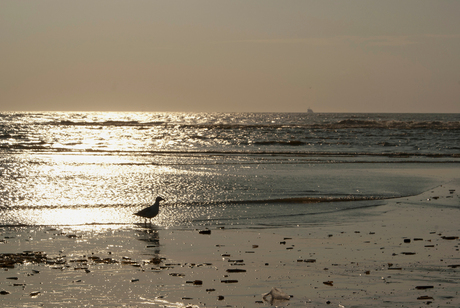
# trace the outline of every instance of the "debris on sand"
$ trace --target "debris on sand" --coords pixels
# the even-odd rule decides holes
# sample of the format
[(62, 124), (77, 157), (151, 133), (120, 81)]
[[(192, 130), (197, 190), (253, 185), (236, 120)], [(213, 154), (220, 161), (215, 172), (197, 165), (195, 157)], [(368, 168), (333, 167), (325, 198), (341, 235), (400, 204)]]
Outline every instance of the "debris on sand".
[(270, 298), (270, 305), (279, 305), (283, 302), (288, 300), (292, 297), (291, 296), (287, 294), (280, 289), (275, 287), (273, 287), (270, 292), (267, 293), (263, 295), (263, 299), (264, 301), (268, 301), (268, 298)]
[(38, 251), (40, 252), (26, 251), (20, 253), (6, 253), (0, 254), (0, 268), (14, 268), (16, 264), (33, 263), (46, 263), (49, 259), (44, 252)]

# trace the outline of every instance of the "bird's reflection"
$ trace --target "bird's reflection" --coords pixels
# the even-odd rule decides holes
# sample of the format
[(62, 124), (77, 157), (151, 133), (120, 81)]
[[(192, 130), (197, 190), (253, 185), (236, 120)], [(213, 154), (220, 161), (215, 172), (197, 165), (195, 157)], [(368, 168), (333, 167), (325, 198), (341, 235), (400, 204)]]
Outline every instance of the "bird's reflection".
[(146, 247), (149, 252), (150, 255), (150, 251), (155, 257), (159, 256), (160, 252), (160, 241), (159, 232), (157, 227), (153, 225), (148, 226), (138, 230), (138, 240), (142, 241), (146, 243)]

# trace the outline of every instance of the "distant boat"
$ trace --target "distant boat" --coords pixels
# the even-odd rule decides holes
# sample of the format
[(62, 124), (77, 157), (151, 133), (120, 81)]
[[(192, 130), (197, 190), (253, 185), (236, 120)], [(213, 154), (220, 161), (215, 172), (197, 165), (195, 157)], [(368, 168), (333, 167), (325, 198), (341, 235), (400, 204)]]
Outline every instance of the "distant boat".
[(307, 113), (312, 114), (314, 113), (312, 109), (310, 108), (308, 108), (307, 111)]

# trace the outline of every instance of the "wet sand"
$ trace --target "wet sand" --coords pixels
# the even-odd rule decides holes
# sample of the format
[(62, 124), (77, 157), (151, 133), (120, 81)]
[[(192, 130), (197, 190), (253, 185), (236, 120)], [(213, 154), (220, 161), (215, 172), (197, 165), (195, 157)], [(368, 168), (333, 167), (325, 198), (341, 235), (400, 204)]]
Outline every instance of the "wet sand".
[[(180, 230), (128, 225), (65, 227), (1, 227), (0, 232), (0, 299), (1, 307), (122, 307), (260, 307), (273, 305), (299, 307), (421, 307), (460, 307), (460, 256), (459, 249), (460, 223), (460, 182), (456, 180), (428, 191), (418, 196), (389, 200), (382, 206), (367, 209), (366, 221), (331, 225), (314, 225), (296, 228), (232, 228), (201, 230)], [(271, 296), (262, 296), (276, 286), (292, 297), (288, 300), (272, 300)]]

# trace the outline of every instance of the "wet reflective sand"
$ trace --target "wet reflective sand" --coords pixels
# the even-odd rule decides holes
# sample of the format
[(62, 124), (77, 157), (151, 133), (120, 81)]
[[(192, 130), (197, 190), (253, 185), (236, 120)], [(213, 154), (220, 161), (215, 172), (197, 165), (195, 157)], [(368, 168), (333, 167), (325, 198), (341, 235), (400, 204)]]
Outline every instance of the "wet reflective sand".
[[(347, 223), (313, 225), (289, 228), (241, 228), (177, 229), (142, 225), (101, 225), (42, 227), (2, 227), (0, 235), (1, 266), (0, 277), (1, 302), (3, 307), (32, 306), (60, 307), (65, 306), (128, 307), (243, 307), (279, 305), (319, 307), (418, 307), (430, 304), (442, 307), (458, 307), (460, 303), (458, 288), (460, 263), (458, 258), (459, 230), (457, 219), (460, 187), (459, 183), (454, 181), (413, 197), (389, 200), (382, 206), (369, 208), (366, 221)], [(288, 301), (268, 302), (262, 296), (276, 286), (292, 296)], [(3, 261), (13, 256), (17, 256), (14, 262)]]

